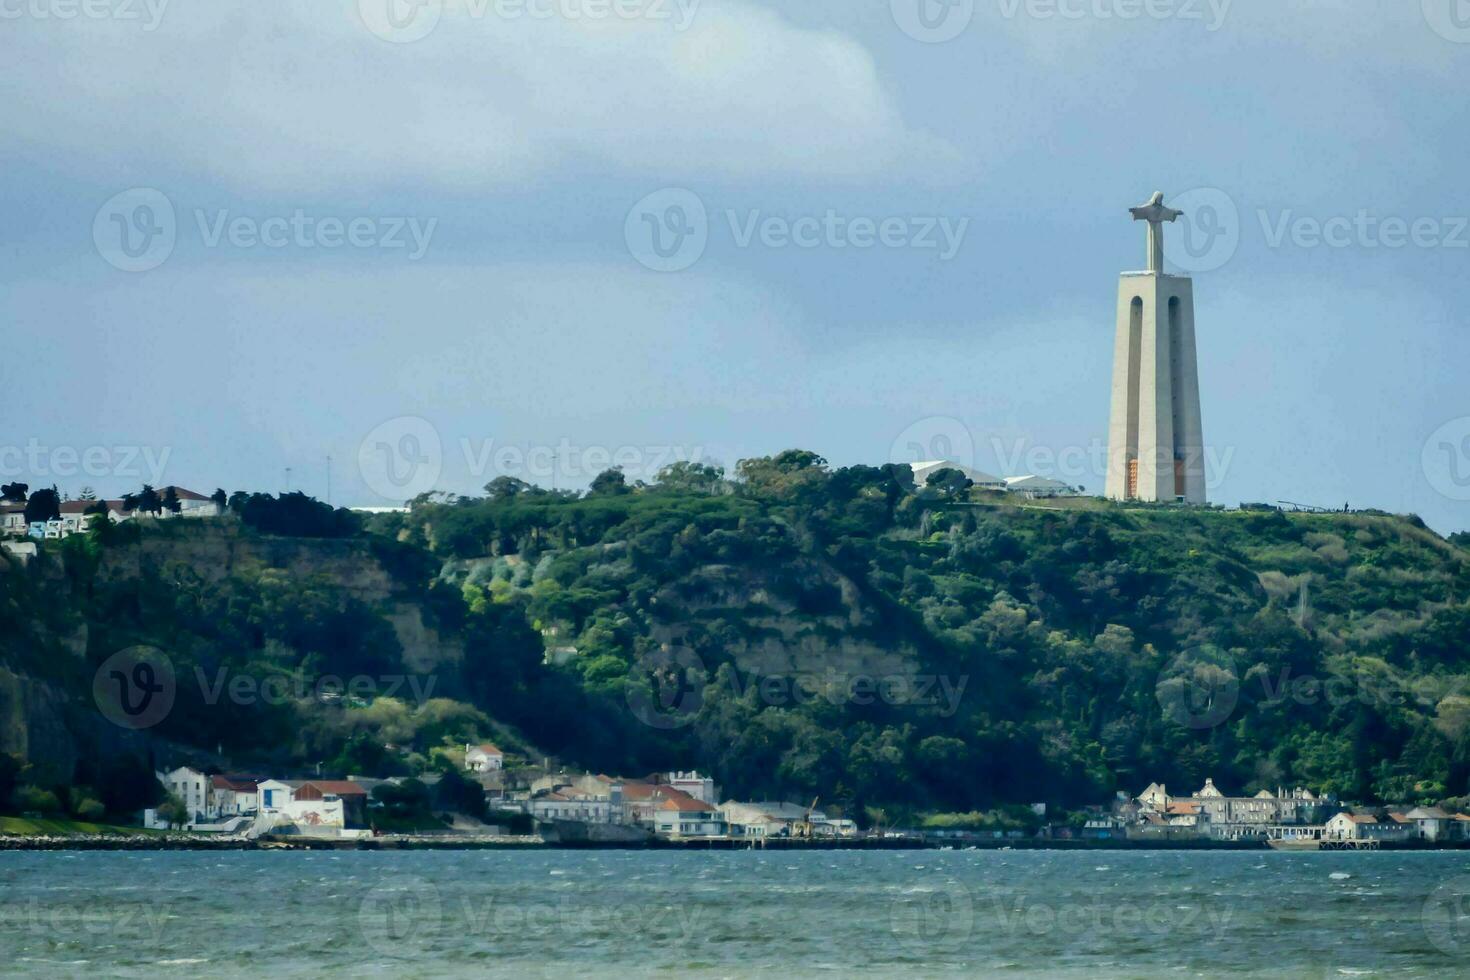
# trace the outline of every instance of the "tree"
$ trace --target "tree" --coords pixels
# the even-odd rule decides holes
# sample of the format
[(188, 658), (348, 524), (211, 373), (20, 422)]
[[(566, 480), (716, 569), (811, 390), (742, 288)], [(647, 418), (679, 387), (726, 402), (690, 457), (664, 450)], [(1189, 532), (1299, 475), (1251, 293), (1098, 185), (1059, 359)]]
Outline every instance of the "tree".
[(725, 473), (723, 467), (691, 461), (679, 461), (663, 468), (657, 473), (656, 482), (659, 489), (707, 494), (717, 493), (723, 485)]
[(136, 508), (142, 512), (156, 515), (162, 513), (163, 505), (156, 491), (152, 486), (145, 484), (136, 498)]
[(17, 482), (9, 484), (0, 485), (0, 501), (14, 503), (25, 503), (29, 485)]
[(621, 468), (615, 467), (604, 471), (594, 478), (589, 488), (589, 496), (619, 495), (631, 492)]
[(211, 502), (214, 503), (220, 513), (223, 514), (228, 505), (228, 497), (225, 491), (221, 488), (217, 488), (210, 497)]
[(94, 501), (98, 499), (95, 489), (90, 486), (84, 486), (79, 493), (78, 499), (84, 501)]
[(166, 490), (161, 502), (162, 509), (177, 515), (181, 512), (182, 508), (181, 503), (178, 497), (175, 487), (169, 486)]
[(41, 522), (60, 519), (60, 496), (54, 485), (52, 488), (39, 490), (30, 495), (25, 505), (24, 517), (27, 523)]
[(492, 500), (510, 500), (523, 493), (531, 492), (535, 489), (532, 484), (512, 476), (500, 476), (485, 485), (484, 489), (488, 497)]
[(950, 467), (944, 467), (930, 474), (926, 481), (925, 490), (943, 500), (952, 501), (963, 499), (973, 485), (973, 481), (964, 475), (961, 470)]
[(183, 801), (175, 794), (169, 793), (164, 801), (156, 808), (159, 819), (165, 821), (170, 828), (183, 827), (189, 823), (191, 816)]

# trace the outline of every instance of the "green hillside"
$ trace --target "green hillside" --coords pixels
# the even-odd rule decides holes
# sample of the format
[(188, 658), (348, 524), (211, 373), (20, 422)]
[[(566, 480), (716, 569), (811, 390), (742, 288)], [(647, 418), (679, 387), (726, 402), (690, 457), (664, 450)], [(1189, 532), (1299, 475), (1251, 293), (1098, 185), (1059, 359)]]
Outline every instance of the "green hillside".
[[(410, 514), (373, 517), (367, 527), (304, 500), (261, 502), (236, 518), (126, 526), (64, 542), (39, 561), (0, 572), (0, 747), (33, 765), (21, 781), (98, 785), (114, 778), (91, 762), (89, 746), (106, 737), (138, 754), (181, 745), (217, 751), (236, 769), (317, 764), (341, 773), (386, 774), (435, 768), (465, 741), (492, 737), (520, 756), (627, 773), (693, 767), (712, 771), (728, 795), (811, 799), (898, 812), (967, 812), (1041, 800), (1069, 808), (1161, 780), (1191, 790), (1207, 776), (1238, 792), (1298, 783), (1360, 801), (1438, 800), (1470, 795), (1470, 550), (1435, 535), (1414, 518), (1119, 506), (1089, 499), (1027, 503), (941, 479), (915, 489), (907, 467), (832, 469), (810, 452), (742, 462), (733, 480), (705, 467), (678, 465), (648, 488), (607, 473), (587, 496), (551, 493), (501, 478), (485, 497), (417, 500)], [(91, 674), (111, 652), (141, 642), (166, 650), (180, 678), (177, 705), (155, 729), (119, 741), (89, 706)], [(208, 694), (219, 678), (293, 677), (289, 696), (245, 703)], [(318, 679), (374, 677), (356, 696), (320, 697)]]

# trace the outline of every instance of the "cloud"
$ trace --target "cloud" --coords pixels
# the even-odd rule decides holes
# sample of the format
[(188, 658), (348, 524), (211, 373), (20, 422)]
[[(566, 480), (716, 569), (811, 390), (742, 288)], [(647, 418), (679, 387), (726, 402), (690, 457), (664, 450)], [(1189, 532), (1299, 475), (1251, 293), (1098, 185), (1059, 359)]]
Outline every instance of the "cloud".
[[(388, 43), (368, 30), (354, 1), (242, 5), (176, 4), (167, 7), (156, 30), (119, 20), (18, 20), (5, 24), (9, 82), (0, 82), (0, 148), (19, 155), (38, 153), (62, 170), (207, 178), (246, 189), (374, 191), (396, 187), (497, 188), (573, 174), (660, 176), (668, 180), (738, 178), (856, 179), (954, 163), (956, 154), (941, 140), (906, 125), (863, 44), (836, 31), (799, 29), (775, 13), (736, 0), (708, 6), (662, 0), (670, 19), (506, 16), (495, 0), (449, 0), (434, 31), (415, 43)], [(40, 98), (37, 78), (53, 79)], [(539, 0), (545, 10), (566, 5)]]

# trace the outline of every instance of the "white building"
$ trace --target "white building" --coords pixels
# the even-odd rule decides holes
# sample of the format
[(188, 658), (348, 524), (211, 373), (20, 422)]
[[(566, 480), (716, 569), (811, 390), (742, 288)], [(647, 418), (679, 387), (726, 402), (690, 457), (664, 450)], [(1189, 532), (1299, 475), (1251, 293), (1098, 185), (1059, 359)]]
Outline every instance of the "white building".
[(656, 834), (675, 837), (724, 837), (727, 832), (727, 824), (715, 806), (682, 793), (660, 801), (654, 813), (654, 829)]
[(959, 463), (945, 460), (910, 463), (916, 486), (921, 489), (926, 485), (929, 477), (942, 469), (955, 469), (971, 480), (976, 488), (991, 490), (1006, 490), (1006, 483), (1004, 479)]
[(1059, 481), (1035, 475), (1025, 475), (1007, 478), (1004, 482), (1005, 487), (1009, 492), (1033, 499), (1039, 499), (1076, 494), (1075, 489), (1069, 485)]
[(253, 780), (217, 774), (211, 777), (211, 803), (209, 816), (213, 818), (224, 818), (254, 814), (258, 808), (258, 784)]
[(718, 788), (712, 778), (704, 776), (694, 771), (688, 772), (668, 772), (664, 777), (665, 784), (690, 796), (713, 806), (719, 803)]
[(465, 767), (468, 771), (477, 772), (497, 771), (503, 769), (504, 757), (502, 752), (494, 745), (490, 743), (485, 743), (478, 745), (466, 745), (465, 756)]
[(165, 788), (182, 802), (189, 816), (189, 822), (205, 822), (209, 819), (210, 795), (210, 777), (199, 771), (188, 767), (179, 767), (169, 772), (156, 774), (159, 780)]
[(344, 802), (340, 795), (318, 793), (302, 794), (308, 798), (302, 798), (297, 795), (311, 784), (308, 780), (264, 780), (258, 784), (258, 823), (266, 827), (279, 829), (282, 824), (289, 824), (304, 832), (320, 830), (340, 830), (347, 825)]

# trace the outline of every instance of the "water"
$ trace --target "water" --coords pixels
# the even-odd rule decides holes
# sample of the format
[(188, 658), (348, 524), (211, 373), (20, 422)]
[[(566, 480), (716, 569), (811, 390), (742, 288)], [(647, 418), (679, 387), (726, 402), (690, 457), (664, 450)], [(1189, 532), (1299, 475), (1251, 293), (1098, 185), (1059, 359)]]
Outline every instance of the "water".
[(609, 976), (774, 977), (819, 973), (831, 976), (1162, 976), (1470, 976), (1470, 852), (1393, 853), (920, 851), (904, 852), (547, 852), (0, 852), (0, 971), (58, 977), (317, 976), (321, 975), (567, 977)]

